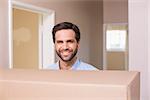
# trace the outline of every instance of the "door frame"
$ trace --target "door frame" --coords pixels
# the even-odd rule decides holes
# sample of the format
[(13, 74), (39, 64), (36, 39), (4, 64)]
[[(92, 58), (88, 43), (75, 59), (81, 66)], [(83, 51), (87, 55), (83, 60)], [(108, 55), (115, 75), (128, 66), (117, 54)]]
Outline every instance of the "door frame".
[[(32, 12), (41, 14), (42, 16), (43, 17), (38, 20), (40, 20), (39, 31), (39, 69), (43, 69), (49, 65), (49, 64), (54, 62), (55, 60), (55, 56), (54, 47), (52, 41), (52, 35), (50, 30), (50, 28), (51, 30), (55, 23), (55, 14), (54, 10), (44, 8), (36, 6), (26, 3), (20, 2), (13, 0), (9, 0), (9, 68), (12, 69), (13, 67), (13, 30), (12, 32), (13, 28), (13, 17), (12, 13), (13, 13), (12, 9), (15, 8), (16, 8)], [(47, 23), (50, 22), (49, 24)]]

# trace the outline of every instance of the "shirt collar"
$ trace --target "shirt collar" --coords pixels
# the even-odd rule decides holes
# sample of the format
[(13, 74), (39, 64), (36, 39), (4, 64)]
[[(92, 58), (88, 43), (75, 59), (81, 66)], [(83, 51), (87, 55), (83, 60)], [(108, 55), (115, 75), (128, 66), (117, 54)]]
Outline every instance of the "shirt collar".
[[(80, 60), (77, 58), (74, 64), (72, 65), (71, 70), (76, 70), (80, 64)], [(58, 67), (56, 68), (59, 69), (59, 61), (56, 62), (58, 63), (56, 63)]]

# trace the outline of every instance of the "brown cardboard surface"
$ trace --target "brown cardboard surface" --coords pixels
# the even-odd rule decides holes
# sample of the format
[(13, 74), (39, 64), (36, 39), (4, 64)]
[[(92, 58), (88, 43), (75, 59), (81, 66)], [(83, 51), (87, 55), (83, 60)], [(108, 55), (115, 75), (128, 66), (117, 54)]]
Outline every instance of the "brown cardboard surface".
[[(62, 71), (42, 70), (0, 70), (0, 94), (1, 98), (4, 98), (2, 100), (52, 100), (139, 100), (139, 72), (117, 71)], [(136, 90), (136, 92), (133, 91)]]

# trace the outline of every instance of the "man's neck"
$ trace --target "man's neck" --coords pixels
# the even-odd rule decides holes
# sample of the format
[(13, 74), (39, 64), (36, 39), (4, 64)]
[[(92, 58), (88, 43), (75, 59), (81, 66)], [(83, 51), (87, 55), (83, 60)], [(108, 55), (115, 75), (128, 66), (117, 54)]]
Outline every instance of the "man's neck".
[(66, 62), (61, 60), (59, 60), (59, 66), (60, 70), (70, 70), (75, 62), (76, 62), (77, 58), (78, 57), (74, 57), (71, 61)]

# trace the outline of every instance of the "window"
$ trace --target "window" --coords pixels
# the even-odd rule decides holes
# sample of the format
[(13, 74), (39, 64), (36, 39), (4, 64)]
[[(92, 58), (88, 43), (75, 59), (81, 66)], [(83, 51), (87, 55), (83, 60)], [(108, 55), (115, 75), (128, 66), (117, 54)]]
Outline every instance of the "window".
[(123, 26), (118, 26), (120, 27), (116, 26), (110, 26), (112, 27), (108, 26), (106, 32), (106, 50), (109, 51), (125, 51), (126, 49), (127, 32), (126, 28)]
[(120, 51), (124, 51), (126, 48), (126, 31), (124, 30), (108, 30), (106, 36), (107, 40), (107, 44), (106, 45), (107, 51), (117, 51), (115, 50)]

